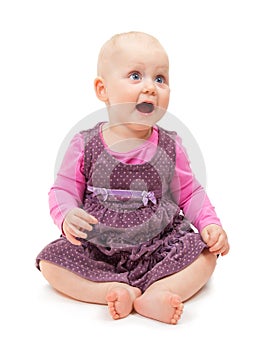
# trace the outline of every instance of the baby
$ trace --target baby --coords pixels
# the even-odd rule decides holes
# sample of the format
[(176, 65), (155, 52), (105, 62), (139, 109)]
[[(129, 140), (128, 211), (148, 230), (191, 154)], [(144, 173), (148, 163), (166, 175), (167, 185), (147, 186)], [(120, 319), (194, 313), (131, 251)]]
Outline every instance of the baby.
[(93, 128), (80, 132), (74, 136), (66, 153), (54, 184), (49, 193), (50, 213), (62, 233), (61, 237), (48, 245), (41, 251), (36, 260), (37, 266), (50, 284), (57, 290), (72, 298), (89, 303), (107, 304), (113, 319), (119, 319), (127, 316), (134, 310), (143, 316), (175, 325), (181, 317), (184, 302), (191, 297), (205, 285), (213, 273), (218, 255), (226, 255), (229, 250), (227, 236), (203, 188), (194, 177), (180, 139), (176, 132), (166, 130), (156, 124), (167, 111), (170, 96), (168, 56), (159, 41), (150, 35), (139, 32), (131, 32), (116, 35), (102, 46), (98, 61), (98, 75), (94, 83), (96, 95), (106, 105), (109, 122), (100, 122)]

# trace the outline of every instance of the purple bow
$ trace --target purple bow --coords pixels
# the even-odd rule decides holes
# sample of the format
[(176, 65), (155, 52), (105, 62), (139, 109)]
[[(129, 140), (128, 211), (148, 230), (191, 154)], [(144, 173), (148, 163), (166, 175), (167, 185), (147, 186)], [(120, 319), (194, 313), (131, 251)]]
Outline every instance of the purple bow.
[(144, 191), (140, 194), (142, 195), (142, 200), (144, 205), (147, 206), (149, 200), (154, 204), (156, 204), (156, 199), (154, 193), (155, 192), (150, 192)]
[(108, 197), (109, 194), (107, 189), (105, 188), (101, 188), (88, 186), (88, 189), (93, 192), (95, 196), (100, 195), (102, 195), (104, 201), (106, 201)]

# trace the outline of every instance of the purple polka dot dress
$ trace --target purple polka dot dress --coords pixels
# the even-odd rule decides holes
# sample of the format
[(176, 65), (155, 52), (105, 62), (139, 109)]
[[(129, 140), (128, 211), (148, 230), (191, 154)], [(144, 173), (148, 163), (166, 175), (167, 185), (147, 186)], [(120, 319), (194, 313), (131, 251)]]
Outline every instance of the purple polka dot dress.
[(206, 247), (199, 233), (193, 231), (189, 221), (182, 215), (179, 207), (173, 200), (170, 189), (170, 184), (175, 171), (175, 137), (176, 133), (167, 131), (159, 127), (159, 138), (157, 150), (151, 160), (142, 164), (126, 164), (119, 161), (106, 150), (99, 136), (99, 124), (92, 129), (82, 132), (85, 142), (85, 166), (86, 188), (83, 204), (83, 209), (97, 218), (99, 222), (88, 235), (87, 240), (81, 239), (82, 245), (78, 246), (71, 244), (66, 238), (62, 237), (46, 246), (37, 257), (36, 261), (38, 269), (40, 260), (46, 260), (69, 270), (89, 280), (97, 282), (107, 282), (111, 281), (122, 282), (138, 288), (143, 292), (154, 282), (162, 278), (173, 274), (183, 269), (194, 261)]

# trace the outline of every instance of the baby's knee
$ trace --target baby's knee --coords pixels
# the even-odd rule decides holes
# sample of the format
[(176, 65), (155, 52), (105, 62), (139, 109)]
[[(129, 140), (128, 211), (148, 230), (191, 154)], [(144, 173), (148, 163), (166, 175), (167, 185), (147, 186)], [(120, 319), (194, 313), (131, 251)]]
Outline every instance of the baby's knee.
[(47, 271), (50, 270), (50, 267), (51, 269), (53, 264), (45, 260), (40, 260), (39, 264), (39, 268), (42, 273)]
[(41, 272), (47, 281), (52, 285), (53, 279), (54, 281), (57, 276), (57, 275), (59, 272), (60, 268), (56, 265), (48, 261), (44, 260), (40, 260), (39, 264), (39, 268)]

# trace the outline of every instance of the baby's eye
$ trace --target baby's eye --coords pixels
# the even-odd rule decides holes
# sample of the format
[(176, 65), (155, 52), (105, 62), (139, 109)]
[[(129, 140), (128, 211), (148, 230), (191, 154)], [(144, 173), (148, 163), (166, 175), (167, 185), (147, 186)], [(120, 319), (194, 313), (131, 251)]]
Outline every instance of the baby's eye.
[(142, 78), (141, 74), (137, 72), (134, 72), (130, 74), (129, 77), (131, 80), (140, 80)]
[(160, 76), (156, 76), (155, 81), (156, 83), (163, 84), (166, 82), (165, 78), (163, 76), (159, 75)]

